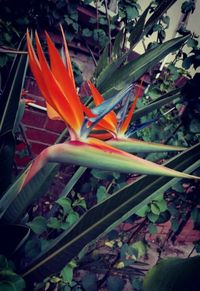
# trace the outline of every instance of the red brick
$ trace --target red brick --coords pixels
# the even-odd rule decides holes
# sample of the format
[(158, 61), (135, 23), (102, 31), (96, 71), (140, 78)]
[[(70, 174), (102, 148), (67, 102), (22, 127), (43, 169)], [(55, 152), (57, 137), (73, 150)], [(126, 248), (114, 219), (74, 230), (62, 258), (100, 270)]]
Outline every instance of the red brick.
[(33, 154), (37, 155), (43, 150), (48, 147), (48, 145), (40, 143), (33, 142), (32, 144), (31, 142), (31, 149)]
[(57, 121), (53, 120), (50, 120), (47, 116), (47, 120), (45, 126), (46, 129), (49, 130), (53, 131), (57, 133), (61, 133), (66, 127), (65, 123), (63, 121), (55, 120)]
[(23, 117), (22, 122), (26, 125), (33, 126), (37, 128), (44, 128), (45, 123), (46, 119), (47, 118), (46, 113), (42, 113), (37, 110), (26, 109)]
[(27, 127), (25, 132), (28, 139), (34, 141), (38, 142), (42, 142), (42, 143), (50, 145), (54, 143), (55, 143), (56, 139), (58, 138), (58, 134), (53, 133), (49, 131), (45, 130), (38, 129), (30, 127)]

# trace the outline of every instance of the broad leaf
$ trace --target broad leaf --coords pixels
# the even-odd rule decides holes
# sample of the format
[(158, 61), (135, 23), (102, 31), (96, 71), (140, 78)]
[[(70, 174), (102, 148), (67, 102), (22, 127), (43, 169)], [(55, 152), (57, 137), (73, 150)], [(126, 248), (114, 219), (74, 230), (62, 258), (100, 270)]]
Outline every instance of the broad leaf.
[[(95, 240), (107, 230), (111, 230), (112, 227), (126, 219), (134, 213), (157, 197), (161, 192), (165, 191), (175, 184), (178, 179), (173, 179), (169, 177), (161, 177), (143, 176), (136, 181), (126, 186), (99, 204), (90, 209), (87, 213), (82, 216), (78, 223), (69, 230), (65, 232), (52, 243), (49, 248), (42, 253), (28, 266), (20, 272), (29, 283), (41, 281), (52, 273), (58, 272), (89, 243), (94, 240)], [(195, 170), (200, 165), (199, 161), (200, 155), (200, 144), (197, 145), (186, 151), (178, 155), (164, 165), (179, 171), (186, 171), (189, 173)]]
[(200, 281), (199, 271), (200, 267), (200, 256), (196, 256), (189, 258), (170, 258), (162, 260), (159, 263), (149, 270), (144, 280), (143, 291), (161, 291), (159, 290), (166, 291), (199, 291)]

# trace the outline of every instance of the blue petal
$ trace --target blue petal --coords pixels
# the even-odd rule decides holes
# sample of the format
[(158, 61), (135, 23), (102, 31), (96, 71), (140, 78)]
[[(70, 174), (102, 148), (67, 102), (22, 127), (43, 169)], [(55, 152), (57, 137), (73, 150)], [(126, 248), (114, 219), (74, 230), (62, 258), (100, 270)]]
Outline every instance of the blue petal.
[(132, 136), (131, 135), (137, 131), (141, 130), (155, 122), (159, 120), (160, 118), (161, 117), (157, 117), (155, 118), (150, 120), (144, 123), (140, 124), (135, 124), (134, 126), (127, 130), (126, 135), (125, 133), (126, 137)]

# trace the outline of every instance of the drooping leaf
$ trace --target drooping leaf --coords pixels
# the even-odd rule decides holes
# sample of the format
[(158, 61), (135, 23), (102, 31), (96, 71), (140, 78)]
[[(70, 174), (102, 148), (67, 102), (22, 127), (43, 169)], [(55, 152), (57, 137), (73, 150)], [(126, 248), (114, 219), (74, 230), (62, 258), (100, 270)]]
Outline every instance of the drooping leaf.
[[(81, 249), (106, 231), (110, 231), (115, 226), (129, 217), (143, 206), (146, 205), (158, 196), (159, 196), (161, 191), (164, 192), (176, 183), (178, 179), (173, 179), (169, 177), (157, 177), (145, 176), (119, 190), (104, 201), (90, 209), (89, 211), (82, 216), (78, 223), (69, 230), (65, 232), (51, 244), (49, 248), (42, 253), (30, 264), (23, 270), (21, 272), (28, 283), (37, 282), (50, 275), (51, 272), (58, 272), (75, 256), (79, 253)], [(200, 146), (199, 144), (178, 155), (165, 164), (167, 166), (180, 171), (186, 171), (189, 173), (197, 168), (200, 164), (199, 160), (200, 154)]]

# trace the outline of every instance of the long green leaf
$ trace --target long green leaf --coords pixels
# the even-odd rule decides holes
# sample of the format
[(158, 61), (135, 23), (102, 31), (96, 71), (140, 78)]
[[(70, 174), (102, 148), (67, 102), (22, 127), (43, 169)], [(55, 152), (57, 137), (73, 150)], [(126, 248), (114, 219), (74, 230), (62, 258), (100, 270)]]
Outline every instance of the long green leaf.
[[(9, 131), (12, 131), (13, 129), (14, 124), (16, 116), (22, 89), (26, 74), (27, 62), (27, 55), (17, 55), (15, 58), (4, 89), (2, 95), (0, 99), (0, 135), (2, 135)], [(20, 44), (19, 48), (24, 48), (25, 46), (25, 40), (24, 38)]]
[(98, 63), (95, 69), (94, 73), (94, 77), (97, 78), (98, 78), (99, 75), (105, 67), (109, 65), (108, 49), (108, 44), (103, 51), (103, 52), (100, 57), (98, 61)]
[(139, 109), (135, 110), (132, 120), (136, 120), (142, 117), (155, 110), (159, 109), (164, 105), (168, 104), (173, 101), (177, 99), (177, 100), (181, 98), (184, 95), (181, 93), (181, 89), (175, 89), (159, 97), (151, 102), (147, 105)]
[(88, 169), (85, 167), (79, 167), (68, 182), (64, 189), (63, 190), (61, 194), (61, 195), (58, 196), (60, 197), (67, 197), (70, 192), (76, 184), (81, 177), (85, 172)]
[[(10, 184), (11, 180), (12, 169), (15, 149), (14, 126), (18, 108), (19, 102), (24, 81), (26, 73), (27, 65), (27, 55), (17, 55), (14, 60), (12, 65), (11, 70), (0, 100), (0, 162), (0, 197)], [(25, 48), (25, 42), (24, 38), (20, 44), (19, 48)]]
[(145, 30), (144, 34), (147, 34), (154, 25), (168, 9), (178, 0), (164, 0), (160, 2), (160, 3), (156, 8), (154, 12), (150, 17), (146, 23), (144, 31)]
[[(121, 189), (105, 200), (92, 208), (79, 220), (77, 224), (68, 231), (64, 232), (59, 238), (55, 240), (47, 250), (39, 255), (32, 263), (23, 270), (21, 270), (21, 273), (28, 283), (41, 281), (46, 277), (53, 273), (59, 272), (66, 264), (68, 262), (80, 252), (82, 248), (92, 241), (95, 240), (112, 225), (122, 221), (123, 217), (127, 218), (127, 214), (131, 215), (147, 203), (150, 202), (155, 193), (158, 195), (159, 189), (167, 184), (170, 189), (171, 182), (175, 179), (168, 177), (143, 176), (133, 183)], [(186, 151), (178, 155), (164, 165), (179, 171), (186, 171), (192, 165), (192, 170), (195, 170), (193, 165), (200, 157), (200, 144), (199, 144)]]
[(114, 44), (113, 45), (112, 54), (112, 58), (113, 60), (117, 60), (122, 54), (122, 49), (125, 35), (123, 27), (118, 33), (115, 38)]
[[(128, 54), (124, 54), (124, 55), (104, 68), (100, 74), (96, 81), (96, 85), (99, 90), (102, 84), (106, 81), (107, 78), (116, 72), (117, 68), (118, 70), (124, 62), (128, 56)], [(116, 94), (111, 95), (113, 96)]]
[(135, 25), (131, 31), (129, 38), (130, 46), (132, 50), (134, 47), (141, 38), (143, 34), (144, 27), (146, 18), (149, 11), (150, 6), (148, 6), (140, 17)]
[(151, 68), (160, 61), (167, 55), (178, 48), (188, 39), (188, 35), (184, 37), (179, 37), (168, 41), (148, 51), (141, 55), (136, 59), (126, 64), (114, 71), (111, 75), (107, 75), (103, 82), (98, 83), (98, 89), (103, 93), (113, 88), (119, 90), (127, 86), (131, 83), (135, 81), (142, 76), (145, 72)]

